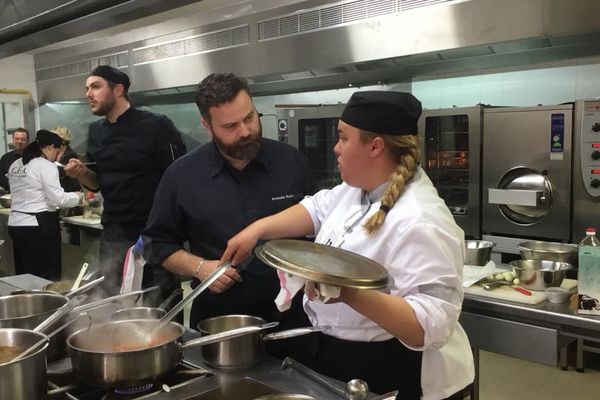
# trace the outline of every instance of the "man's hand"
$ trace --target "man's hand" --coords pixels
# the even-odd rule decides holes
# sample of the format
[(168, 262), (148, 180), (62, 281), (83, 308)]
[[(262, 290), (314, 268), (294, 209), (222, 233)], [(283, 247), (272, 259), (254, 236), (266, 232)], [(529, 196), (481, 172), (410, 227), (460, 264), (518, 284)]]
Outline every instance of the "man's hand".
[(77, 179), (81, 184), (90, 190), (95, 191), (99, 190), (97, 178), (96, 173), (92, 170), (87, 168), (87, 166), (81, 161), (75, 158), (71, 158), (67, 163), (64, 168), (65, 174), (70, 177)]
[(84, 163), (78, 159), (72, 157), (64, 167), (65, 174), (68, 176), (79, 180), (83, 178), (87, 172), (88, 169)]
[[(227, 290), (237, 282), (241, 282), (242, 278), (237, 272), (235, 268), (230, 267), (215, 281), (207, 288), (214, 293), (221, 293)], [(218, 260), (206, 260), (199, 269), (196, 278), (203, 281), (212, 273), (217, 269), (220, 264)]]

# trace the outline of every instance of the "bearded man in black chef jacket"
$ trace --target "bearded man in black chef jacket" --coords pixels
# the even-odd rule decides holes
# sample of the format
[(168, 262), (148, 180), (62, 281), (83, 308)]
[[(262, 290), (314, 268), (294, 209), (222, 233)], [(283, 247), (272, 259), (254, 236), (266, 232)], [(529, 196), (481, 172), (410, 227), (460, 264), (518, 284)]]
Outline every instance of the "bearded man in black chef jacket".
[[(66, 174), (77, 179), (83, 186), (92, 191), (101, 191), (104, 199), (104, 210), (102, 216), (103, 229), (100, 250), (100, 262), (101, 272), (105, 277), (102, 288), (109, 295), (117, 294), (120, 289), (123, 265), (126, 251), (136, 243), (150, 211), (155, 191), (164, 172), (171, 163), (187, 151), (180, 133), (169, 118), (130, 106), (128, 93), (130, 81), (126, 74), (113, 67), (102, 65), (92, 71), (86, 81), (86, 96), (93, 114), (105, 117), (89, 125), (87, 160), (96, 164), (87, 166), (77, 159), (71, 159), (65, 167)], [(160, 285), (160, 298), (164, 298), (180, 285), (179, 278), (152, 264), (145, 266), (142, 286), (146, 287), (156, 283)]]
[[(297, 202), (315, 190), (314, 181), (305, 157), (295, 147), (262, 137), (261, 123), (246, 82), (233, 74), (211, 74), (198, 85), (195, 100), (200, 111), (203, 125), (212, 137), (212, 141), (194, 150), (171, 165), (161, 180), (146, 228), (143, 233), (145, 257), (175, 273), (193, 278), (196, 285), (214, 271), (230, 237), (257, 219), (276, 213)], [(279, 290), (279, 281), (275, 271), (257, 259), (250, 259), (242, 272), (231, 267), (194, 301), (189, 325), (195, 329), (198, 322), (209, 317), (230, 314), (247, 314), (261, 317), (269, 321), (280, 320), (280, 326), (290, 327), (309, 324), (301, 305), (301, 295), (296, 298), (291, 310), (281, 314), (273, 302)], [(184, 242), (189, 242), (190, 252), (184, 249)]]

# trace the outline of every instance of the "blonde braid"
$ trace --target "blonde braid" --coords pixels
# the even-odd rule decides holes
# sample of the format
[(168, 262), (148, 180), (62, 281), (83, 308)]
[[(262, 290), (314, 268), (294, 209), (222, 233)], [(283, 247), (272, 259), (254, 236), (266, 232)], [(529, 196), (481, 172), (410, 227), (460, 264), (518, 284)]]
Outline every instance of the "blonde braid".
[[(397, 164), (390, 177), (390, 181), (380, 200), (381, 206), (379, 210), (365, 222), (363, 226), (368, 234), (376, 232), (383, 223), (387, 214), (396, 202), (405, 189), (406, 185), (410, 182), (414, 175), (420, 155), (419, 140), (418, 136), (407, 135), (403, 136), (376, 135), (384, 139), (389, 150), (397, 160)], [(375, 134), (369, 133), (364, 133), (365, 137)]]

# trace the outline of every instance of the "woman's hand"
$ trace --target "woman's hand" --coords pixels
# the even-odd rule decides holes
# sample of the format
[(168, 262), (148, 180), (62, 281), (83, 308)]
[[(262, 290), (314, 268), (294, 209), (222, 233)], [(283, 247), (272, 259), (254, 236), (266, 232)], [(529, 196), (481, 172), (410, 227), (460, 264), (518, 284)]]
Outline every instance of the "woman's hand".
[(231, 261), (232, 265), (236, 266), (242, 263), (251, 253), (260, 238), (260, 231), (256, 222), (243, 230), (229, 240), (227, 246), (219, 263), (221, 264), (227, 261)]

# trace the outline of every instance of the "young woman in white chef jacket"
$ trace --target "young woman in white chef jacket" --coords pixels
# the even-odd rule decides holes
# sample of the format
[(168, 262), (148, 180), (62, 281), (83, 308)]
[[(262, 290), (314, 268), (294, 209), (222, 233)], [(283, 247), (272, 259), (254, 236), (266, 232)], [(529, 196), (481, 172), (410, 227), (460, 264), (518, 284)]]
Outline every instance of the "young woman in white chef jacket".
[(12, 239), (15, 259), (15, 269), (17, 274), (30, 273), (51, 280), (61, 279), (61, 241), (58, 208), (69, 208), (78, 205), (83, 196), (81, 192), (66, 193), (60, 185), (58, 168), (54, 163), (57, 158), (62, 140), (57, 134), (46, 130), (39, 130), (36, 135), (36, 139), (25, 148), (22, 157), (11, 164), (7, 173), (12, 193), (11, 210), (8, 221), (8, 232)]
[(463, 297), (462, 272), (464, 253), (464, 235), (418, 162), (420, 152), (416, 124), (421, 113), (421, 103), (409, 93), (382, 91), (354, 92), (346, 107), (338, 125), (339, 139), (334, 149), (343, 183), (330, 190), (323, 190), (281, 213), (255, 222), (230, 240), (221, 261), (231, 260), (235, 266), (247, 256), (258, 240), (316, 235), (316, 242), (335, 246), (366, 256), (384, 266), (390, 278), (389, 288), (380, 291), (342, 288), (339, 298), (325, 304), (304, 298), (304, 308), (312, 324), (327, 328), (322, 334), (305, 336), (304, 352), (296, 356), (318, 372), (345, 381), (355, 378), (365, 379), (373, 392), (381, 393), (399, 389), (398, 399), (461, 399), (462, 390), (472, 382), (474, 377), (473, 359), (468, 340), (458, 321)]

